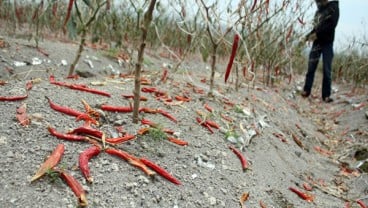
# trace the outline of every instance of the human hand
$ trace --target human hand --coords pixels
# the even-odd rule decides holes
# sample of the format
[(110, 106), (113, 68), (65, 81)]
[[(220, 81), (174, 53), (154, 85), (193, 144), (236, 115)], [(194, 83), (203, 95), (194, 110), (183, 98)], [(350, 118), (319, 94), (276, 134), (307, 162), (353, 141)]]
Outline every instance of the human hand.
[(313, 33), (312, 33), (309, 35), (308, 36), (306, 41), (308, 42), (312, 42), (316, 40), (317, 38), (317, 36), (315, 32)]

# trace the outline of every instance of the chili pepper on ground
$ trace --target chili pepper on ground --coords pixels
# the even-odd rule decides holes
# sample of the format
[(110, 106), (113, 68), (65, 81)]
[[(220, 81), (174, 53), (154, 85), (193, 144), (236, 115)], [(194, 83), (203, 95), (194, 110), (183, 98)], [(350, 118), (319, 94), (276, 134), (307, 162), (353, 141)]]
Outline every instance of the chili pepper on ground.
[(233, 62), (234, 61), (237, 50), (240, 37), (239, 34), (235, 34), (233, 42), (232, 50), (227, 68), (225, 74), (225, 83), (226, 83), (230, 74), (232, 68)]
[(177, 121), (177, 120), (174, 116), (167, 112), (161, 109), (157, 109), (157, 112), (161, 114), (166, 117), (172, 121), (176, 123)]
[[(134, 99), (134, 95), (130, 95), (124, 94), (122, 96), (127, 99)], [(140, 99), (140, 101), (146, 101), (149, 99), (147, 97), (141, 96)]]
[(298, 195), (298, 196), (304, 200), (309, 201), (307, 202), (312, 202), (314, 200), (314, 196), (312, 195), (310, 195), (306, 193), (304, 193), (297, 189), (293, 187), (289, 187), (289, 190), (293, 192)]
[(304, 148), (304, 146), (300, 139), (293, 133), (292, 132), (292, 137), (295, 142), (300, 148)]
[(93, 177), (91, 176), (89, 167), (88, 163), (91, 158), (96, 156), (101, 152), (101, 148), (97, 146), (91, 146), (80, 154), (79, 157), (79, 167), (82, 173), (88, 182), (91, 183), (93, 182)]
[(76, 118), (76, 121), (84, 120), (85, 122), (85, 124), (83, 125), (88, 126), (92, 124), (97, 125), (98, 125), (98, 124), (97, 120), (96, 120), (89, 115), (85, 113), (83, 114), (82, 114)]
[(241, 162), (243, 171), (246, 171), (244, 170), (248, 169), (248, 163), (246, 159), (241, 153), (241, 152), (234, 147), (233, 146), (229, 146), (229, 149), (233, 151), (233, 153), (235, 153)]
[(83, 126), (76, 128), (69, 132), (69, 134), (85, 134), (93, 136), (98, 138), (102, 138), (103, 134), (103, 132), (99, 130), (86, 126)]
[(267, 207), (263, 202), (261, 199), (259, 202), (260, 207), (263, 208), (267, 208)]
[(31, 90), (33, 86), (33, 82), (32, 81), (28, 81), (26, 84), (26, 91), (27, 91)]
[(212, 129), (207, 123), (202, 121), (199, 117), (196, 117), (197, 122), (201, 125), (205, 127), (209, 130), (212, 135), (214, 132)]
[(158, 91), (157, 88), (153, 87), (149, 88), (150, 87), (145, 87), (141, 88), (142, 93), (143, 92), (150, 93), (157, 92)]
[(361, 206), (361, 208), (367, 208), (367, 207), (362, 200), (357, 200), (357, 202), (356, 200), (357, 204)]
[(68, 107), (61, 106), (51, 101), (51, 99), (45, 96), (48, 101), (50, 106), (52, 109), (65, 114), (76, 117), (83, 115), (84, 113), (73, 109)]
[(187, 143), (189, 142), (185, 141), (172, 137), (168, 137), (167, 139), (171, 142), (181, 146), (185, 146), (189, 144)]
[(142, 128), (138, 130), (137, 134), (139, 135), (143, 135), (149, 132), (149, 128), (145, 127), (147, 128)]
[(128, 107), (124, 106), (115, 106), (103, 104), (100, 108), (105, 111), (109, 111), (116, 112), (124, 113), (133, 112), (133, 107), (129, 106)]
[(205, 123), (214, 128), (219, 129), (220, 128), (219, 124), (218, 124), (215, 122), (211, 120), (207, 119), (206, 119)]
[(164, 169), (158, 165), (149, 160), (145, 158), (140, 158), (140, 161), (150, 168), (152, 169), (159, 174), (171, 182), (177, 185), (181, 185), (181, 182)]
[(0, 96), (0, 101), (17, 101), (22, 100), (28, 97), (28, 92), (26, 95), (16, 96)]
[(106, 92), (99, 90), (87, 87), (83, 87), (79, 85), (73, 84), (68, 88), (77, 90), (82, 91), (83, 91), (95, 94), (104, 96), (109, 97), (111, 97), (111, 94), (107, 93), (109, 92)]
[(205, 105), (204, 103), (204, 107), (207, 111), (212, 112), (213, 112), (213, 108), (211, 107), (206, 103)]
[(108, 138), (104, 139), (106, 140), (106, 142), (113, 144), (118, 144), (131, 140), (135, 138), (135, 135), (127, 134), (122, 137), (112, 138)]
[(59, 139), (61, 139), (71, 141), (86, 141), (86, 137), (85, 136), (70, 134), (65, 134), (58, 132), (53, 128), (49, 126), (48, 128), (47, 128), (51, 135), (52, 135), (58, 138)]
[(46, 161), (43, 163), (32, 178), (31, 181), (32, 182), (40, 178), (41, 177), (48, 171), (57, 165), (61, 159), (61, 158), (64, 153), (65, 148), (64, 144), (58, 144)]
[(67, 184), (71, 189), (75, 195), (78, 199), (79, 206), (84, 207), (86, 207), (88, 204), (85, 191), (82, 186), (73, 176), (66, 172), (62, 170), (56, 170), (60, 175), (60, 176)]
[(150, 176), (154, 176), (155, 174), (152, 170), (148, 169), (146, 165), (144, 163), (140, 162), (140, 160), (124, 151), (116, 149), (110, 148), (108, 148), (104, 151), (107, 153), (111, 155), (112, 155), (116, 156), (125, 160), (130, 164), (139, 168), (148, 175)]
[(158, 110), (146, 107), (141, 107), (141, 109), (140, 107), (138, 111), (140, 112), (149, 113), (150, 113), (154, 114), (158, 112), (156, 111)]
[(182, 101), (187, 102), (191, 101), (191, 99), (183, 96), (175, 96), (175, 99), (179, 101)]

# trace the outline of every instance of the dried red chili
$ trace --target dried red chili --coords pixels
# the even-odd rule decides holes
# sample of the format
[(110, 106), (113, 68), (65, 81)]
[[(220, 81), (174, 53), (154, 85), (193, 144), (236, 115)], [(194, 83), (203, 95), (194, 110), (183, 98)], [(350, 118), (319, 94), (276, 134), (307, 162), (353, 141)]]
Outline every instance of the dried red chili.
[(71, 116), (78, 117), (84, 114), (84, 113), (73, 109), (68, 107), (62, 106), (59, 105), (51, 101), (51, 99), (46, 96), (45, 96), (49, 103), (49, 104), (52, 109), (57, 111)]
[(112, 138), (106, 138), (105, 141), (111, 144), (118, 144), (131, 140), (135, 138), (135, 135), (127, 134), (122, 137)]
[(185, 141), (172, 137), (168, 137), (167, 139), (171, 142), (181, 146), (186, 146), (189, 144), (187, 143), (189, 142)]
[(205, 105), (204, 103), (204, 107), (207, 111), (212, 112), (213, 112), (213, 108), (211, 107), (206, 103)]
[(102, 138), (103, 134), (103, 132), (99, 130), (92, 128), (88, 126), (82, 126), (77, 128), (76, 128), (69, 132), (69, 134), (84, 134), (92, 136), (99, 138)]
[(105, 111), (109, 111), (116, 112), (124, 113), (133, 112), (133, 108), (131, 106), (125, 107), (127, 106), (115, 106), (104, 104), (100, 106), (100, 108)]
[(201, 125), (207, 128), (210, 132), (211, 133), (213, 134), (214, 132), (210, 126), (205, 122), (204, 122), (198, 117), (196, 117), (197, 122)]
[(257, 4), (257, 0), (255, 0), (251, 8), (251, 12), (253, 12), (255, 9)]
[(235, 34), (233, 42), (232, 50), (229, 61), (225, 74), (225, 83), (226, 83), (230, 74), (232, 68), (233, 62), (234, 61), (237, 50), (240, 37), (238, 34)]
[(298, 195), (298, 196), (304, 200), (309, 201), (307, 202), (312, 202), (314, 200), (314, 196), (310, 195), (306, 193), (304, 193), (297, 189), (293, 187), (289, 187), (289, 190), (293, 192)]
[(124, 151), (116, 149), (110, 148), (108, 148), (104, 151), (107, 153), (111, 155), (113, 155), (123, 159), (130, 163), (130, 164), (139, 168), (143, 171), (148, 175), (150, 176), (154, 176), (155, 174), (154, 172), (148, 169), (144, 163), (140, 162), (140, 160)]
[(32, 178), (31, 181), (32, 182), (40, 178), (48, 171), (57, 165), (61, 159), (61, 158), (64, 153), (65, 148), (64, 144), (58, 144), (46, 161), (43, 163)]
[(90, 169), (88, 163), (91, 158), (96, 156), (101, 152), (101, 148), (97, 146), (91, 146), (82, 152), (79, 156), (79, 167), (82, 173), (88, 182), (91, 183), (93, 182), (93, 178), (90, 173)]
[(145, 158), (140, 158), (140, 161), (150, 168), (152, 169), (159, 174), (171, 182), (177, 185), (181, 185), (181, 182), (164, 169), (151, 161)]
[(161, 79), (162, 82), (166, 82), (168, 74), (168, 70), (166, 69), (164, 69), (163, 72)]
[(214, 128), (219, 129), (220, 128), (219, 124), (218, 124), (215, 122), (211, 120), (207, 119), (205, 122), (206, 124)]
[(366, 204), (363, 204), (365, 203), (361, 200), (358, 200), (356, 201), (358, 205), (360, 205), (361, 208), (367, 208)]
[(71, 134), (65, 134), (58, 132), (53, 128), (49, 126), (48, 128), (47, 128), (51, 135), (52, 135), (58, 138), (59, 139), (61, 139), (71, 141), (85, 141), (88, 139), (84, 136)]
[(229, 146), (229, 150), (230, 148), (239, 159), (241, 162), (242, 168), (244, 172), (247, 168), (248, 170), (248, 163), (246, 159), (241, 153), (241, 152), (234, 147), (233, 146)]
[(0, 101), (17, 101), (22, 100), (28, 97), (28, 92), (26, 95), (16, 96), (0, 96)]
[(61, 178), (66, 182), (73, 192), (78, 199), (79, 206), (84, 207), (88, 205), (88, 204), (85, 191), (82, 186), (73, 176), (66, 172), (62, 170), (57, 170), (55, 171), (59, 172)]
[(157, 109), (157, 112), (161, 114), (166, 117), (172, 121), (176, 123), (177, 121), (177, 120), (174, 116), (167, 112), (161, 109)]
[[(123, 94), (122, 96), (127, 99), (134, 99), (134, 95), (129, 95)], [(141, 96), (140, 99), (140, 101), (146, 101), (149, 99), (147, 97)]]

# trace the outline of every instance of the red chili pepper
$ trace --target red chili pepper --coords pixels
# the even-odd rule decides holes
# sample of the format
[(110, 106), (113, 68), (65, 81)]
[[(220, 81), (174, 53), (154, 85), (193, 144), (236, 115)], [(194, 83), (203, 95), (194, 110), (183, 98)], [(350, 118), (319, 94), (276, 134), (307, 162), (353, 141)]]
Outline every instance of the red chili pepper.
[(31, 181), (32, 182), (40, 178), (41, 177), (48, 171), (57, 165), (61, 159), (61, 158), (64, 153), (65, 148), (64, 144), (58, 144), (46, 161), (43, 163), (32, 178)]
[(33, 85), (32, 81), (28, 81), (26, 84), (26, 90), (28, 91), (32, 89)]
[(145, 87), (141, 88), (141, 90), (142, 92), (151, 93), (159, 91), (154, 87), (148, 88), (149, 87)]
[(357, 200), (357, 202), (356, 200), (357, 204), (361, 206), (361, 208), (367, 208), (367, 207), (362, 200)]
[(314, 196), (310, 195), (306, 193), (304, 193), (295, 188), (291, 187), (289, 187), (289, 190), (293, 192), (298, 195), (298, 196), (304, 200), (309, 201), (307, 202), (312, 202), (314, 200)]
[[(134, 95), (127, 95), (123, 94), (122, 96), (127, 99), (134, 99)], [(140, 99), (140, 101), (146, 101), (149, 99), (143, 96), (141, 96)]]
[(208, 120), (208, 118), (205, 122), (205, 123), (214, 128), (219, 129), (220, 128), (219, 124), (218, 124), (215, 122), (211, 120)]
[(26, 95), (18, 96), (0, 96), (0, 101), (17, 101), (22, 100), (28, 97), (28, 92)]
[(154, 114), (157, 113), (157, 110), (155, 109), (145, 107), (141, 107), (139, 110), (139, 112), (150, 113)]
[(196, 117), (197, 122), (208, 129), (211, 133), (212, 135), (214, 132), (210, 126), (205, 122), (204, 122), (198, 117)]
[(45, 98), (48, 100), (49, 104), (52, 109), (57, 111), (71, 116), (78, 117), (84, 114), (83, 112), (78, 111), (71, 108), (58, 105), (57, 104), (53, 102), (47, 97)]
[(191, 99), (186, 97), (180, 96), (175, 96), (175, 99), (179, 101), (182, 101), (187, 102), (191, 101)]
[(93, 182), (93, 177), (91, 176), (89, 167), (88, 163), (91, 158), (97, 156), (101, 151), (100, 147), (96, 146), (91, 146), (80, 154), (79, 157), (79, 167), (82, 173), (88, 182), (91, 183)]
[(105, 141), (112, 144), (118, 144), (131, 140), (135, 138), (135, 135), (125, 134), (127, 135), (122, 136), (124, 137), (110, 138), (106, 138)]
[(82, 186), (73, 176), (62, 170), (55, 170), (60, 173), (61, 178), (65, 181), (74, 193), (75, 195), (78, 199), (79, 206), (84, 207), (86, 207), (88, 204), (85, 191)]
[(127, 107), (123, 106), (115, 106), (103, 104), (100, 108), (105, 111), (119, 112), (124, 113), (133, 112), (133, 108), (131, 106)]
[(124, 151), (112, 148), (108, 148), (104, 150), (106, 151), (105, 152), (111, 155), (113, 155), (123, 159), (127, 161), (128, 161), (129, 158), (134, 158), (134, 156), (133, 156), (128, 153)]
[(59, 139), (61, 139), (71, 141), (86, 141), (86, 137), (85, 136), (70, 134), (65, 134), (58, 132), (53, 128), (49, 126), (48, 128), (47, 128), (51, 135), (52, 135), (58, 138)]
[(73, 84), (68, 88), (77, 90), (82, 91), (83, 91), (95, 94), (104, 96), (108, 97), (112, 97), (110, 96), (112, 95), (106, 92), (91, 88), (85, 87), (83, 87), (80, 85)]
[(142, 120), (141, 118), (141, 124), (146, 125), (148, 125), (152, 127), (157, 127), (157, 124), (147, 119), (143, 118)]
[(177, 119), (173, 116), (167, 112), (161, 109), (157, 109), (157, 112), (161, 114), (166, 117), (172, 121), (176, 123), (177, 121)]
[(140, 161), (150, 168), (152, 169), (159, 174), (171, 182), (177, 185), (181, 185), (181, 182), (164, 169), (151, 161), (145, 158), (140, 158)]
[(257, 4), (257, 0), (255, 0), (251, 8), (251, 12), (253, 12), (255, 9)]
[(235, 34), (233, 42), (232, 50), (227, 68), (225, 75), (225, 83), (226, 83), (229, 76), (232, 68), (233, 62), (234, 61), (238, 46), (238, 44), (240, 37), (238, 34)]
[(116, 149), (110, 148), (108, 148), (104, 151), (107, 153), (111, 155), (113, 155), (123, 159), (130, 163), (130, 164), (139, 168), (143, 171), (148, 175), (150, 176), (154, 176), (155, 174), (155, 173), (147, 168), (147, 166), (135, 157), (131, 155), (124, 151)]
[(345, 204), (344, 208), (350, 208), (351, 206), (350, 207), (350, 202), (347, 201)]
[(102, 138), (103, 134), (104, 133), (99, 130), (95, 129), (94, 129), (90, 127), (86, 126), (82, 126), (77, 128), (69, 132), (69, 134), (85, 134), (93, 136), (98, 138)]
[(172, 137), (167, 137), (167, 139), (171, 142), (181, 146), (186, 146), (189, 144), (187, 143), (189, 142), (185, 141)]
[(71, 15), (71, 11), (73, 7), (74, 0), (69, 0), (67, 11), (67, 12), (63, 25), (64, 30), (66, 26), (66, 25), (69, 20)]
[(205, 105), (204, 103), (204, 107), (207, 111), (212, 112), (213, 112), (213, 108), (211, 107), (206, 103)]
[(304, 148), (304, 146), (300, 139), (293, 133), (292, 132), (292, 137), (295, 142), (300, 148)]
[(241, 162), (243, 171), (246, 171), (244, 170), (248, 169), (248, 163), (246, 159), (241, 153), (241, 152), (234, 147), (233, 146), (229, 146), (229, 150), (230, 148), (237, 156), (240, 160)]

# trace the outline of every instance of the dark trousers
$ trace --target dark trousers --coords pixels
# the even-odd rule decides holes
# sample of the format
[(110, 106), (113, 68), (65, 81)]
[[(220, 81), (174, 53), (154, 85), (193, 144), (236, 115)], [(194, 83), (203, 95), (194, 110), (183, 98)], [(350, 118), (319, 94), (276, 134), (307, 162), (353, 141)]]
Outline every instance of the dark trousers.
[(323, 62), (323, 72), (322, 93), (322, 98), (330, 97), (331, 93), (331, 80), (332, 80), (331, 76), (333, 53), (333, 45), (332, 43), (328, 44), (324, 44), (322, 45), (316, 42), (314, 42), (311, 50), (309, 55), (308, 70), (305, 81), (304, 90), (306, 93), (310, 94), (312, 89), (315, 73), (318, 65), (321, 54), (322, 54)]

